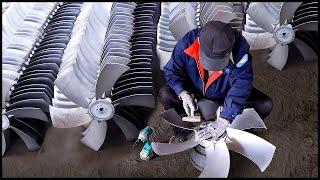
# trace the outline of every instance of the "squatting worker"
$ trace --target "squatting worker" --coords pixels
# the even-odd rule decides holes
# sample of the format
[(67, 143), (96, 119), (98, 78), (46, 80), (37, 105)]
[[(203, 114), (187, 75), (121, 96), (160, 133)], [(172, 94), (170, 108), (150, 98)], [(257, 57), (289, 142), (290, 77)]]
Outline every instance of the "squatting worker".
[[(260, 91), (252, 87), (253, 83), (253, 74), (251, 56), (249, 53), (249, 46), (244, 37), (238, 32), (234, 30), (227, 24), (217, 21), (210, 21), (201, 28), (195, 29), (190, 31), (180, 40), (177, 43), (170, 59), (164, 68), (164, 72), (167, 83), (168, 84), (160, 89), (160, 100), (165, 110), (173, 108), (181, 115), (185, 113), (189, 116), (193, 116), (197, 106), (192, 95), (200, 99), (204, 98), (221, 104), (223, 107), (221, 112), (215, 123), (217, 131), (217, 137), (221, 136), (225, 131), (227, 127), (235, 118), (239, 114), (241, 114), (244, 108), (254, 108), (262, 119), (270, 114), (272, 107), (272, 102), (270, 98)], [(175, 134), (174, 139), (179, 141), (183, 140), (183, 133), (179, 132), (179, 128), (174, 128)], [(211, 110), (215, 112), (216, 108)]]

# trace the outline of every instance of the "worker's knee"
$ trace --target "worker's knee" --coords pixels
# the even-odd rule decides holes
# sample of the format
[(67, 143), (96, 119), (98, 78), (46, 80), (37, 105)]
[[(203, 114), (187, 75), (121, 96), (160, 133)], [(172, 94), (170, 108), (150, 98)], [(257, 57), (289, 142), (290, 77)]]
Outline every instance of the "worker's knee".
[(173, 103), (172, 101), (175, 97), (173, 96), (176, 96), (173, 91), (173, 90), (169, 88), (171, 87), (166, 86), (162, 87), (159, 91), (159, 98), (161, 103), (164, 107), (165, 109), (169, 108), (172, 104)]
[(271, 98), (267, 96), (265, 98), (261, 99), (256, 108), (258, 113), (261, 117), (263, 119), (268, 116), (271, 112), (273, 107), (273, 102)]

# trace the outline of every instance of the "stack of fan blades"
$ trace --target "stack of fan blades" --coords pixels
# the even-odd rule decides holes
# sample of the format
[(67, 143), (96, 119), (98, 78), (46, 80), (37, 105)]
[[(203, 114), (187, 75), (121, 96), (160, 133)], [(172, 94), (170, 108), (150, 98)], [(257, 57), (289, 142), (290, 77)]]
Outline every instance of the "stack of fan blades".
[[(10, 39), (8, 45), (2, 50), (4, 51), (2, 57), (3, 78), (2, 86), (3, 84), (2, 93), (2, 107), (5, 108), (5, 101), (9, 101), (10, 93), (10, 89), (13, 84), (15, 84), (21, 73), (21, 71), (26, 70), (24, 66), (37, 41), (38, 41), (45, 25), (45, 22), (49, 20), (47, 18), (56, 6), (56, 3), (50, 3), (46, 4), (42, 3), (36, 3), (32, 8), (32, 10), (27, 14), (23, 20), (18, 26), (12, 36), (7, 36), (11, 38)], [(6, 14), (7, 16), (3, 18), (9, 20), (4, 22), (3, 26), (9, 27), (13, 24), (10, 24), (8, 15), (10, 14)], [(6, 34), (3, 29), (3, 37)], [(10, 11), (14, 6), (12, 4)], [(9, 32), (14, 32), (12, 31), (6, 31)], [(9, 9), (7, 12), (9, 13)]]
[(196, 22), (199, 29), (201, 27), (200, 18), (200, 2), (197, 2), (196, 11)]
[(294, 14), (293, 19), (292, 25), (294, 30), (303, 31), (318, 31), (318, 2), (303, 2), (297, 9)]
[[(86, 124), (87, 128), (81, 135), (83, 136), (80, 141), (89, 148), (98, 151), (104, 143), (110, 122), (115, 123), (120, 129), (125, 136), (126, 140), (131, 141), (137, 138), (139, 131), (127, 118), (119, 114), (118, 108), (124, 106), (129, 106), (129, 101), (127, 97), (114, 100), (112, 92), (114, 84), (123, 73), (130, 68), (124, 64), (129, 64), (131, 56), (130, 52), (127, 47), (131, 47), (131, 43), (127, 43), (131, 37), (130, 30), (133, 25), (133, 21), (132, 14), (136, 6), (135, 3), (126, 2), (122, 3), (104, 3), (84, 3), (84, 7), (77, 19), (71, 39), (64, 53), (63, 60), (57, 80), (55, 82), (57, 95), (56, 100), (64, 101), (64, 107), (58, 107), (50, 106), (50, 113), (52, 121), (54, 127), (63, 128), (77, 127)], [(94, 33), (90, 32), (92, 28), (96, 29)]]
[[(253, 21), (267, 33), (262, 33), (249, 25), (250, 21), (245, 23), (248, 24), (246, 31), (251, 31), (251, 33), (245, 33), (244, 35), (248, 41), (255, 46), (255, 43), (260, 44), (256, 46), (262, 49), (267, 48), (271, 48), (272, 50), (266, 62), (281, 72), (287, 61), (289, 49), (289, 43), (297, 47), (305, 60), (308, 61), (317, 59), (317, 52), (314, 52), (312, 46), (317, 43), (306, 44), (311, 42), (307, 39), (303, 38), (306, 31), (318, 31), (318, 19), (317, 9), (318, 3), (286, 2), (276, 2), (270, 3), (254, 2), (250, 3), (246, 11)], [(303, 34), (296, 36), (295, 38), (295, 34)], [(296, 38), (298, 37), (303, 39)]]
[(179, 3), (168, 3), (169, 7), (170, 14), (169, 15), (170, 22), (169, 23), (169, 28), (173, 36), (177, 41), (181, 39), (187, 32), (198, 27), (196, 15), (197, 13), (198, 2), (181, 2)]
[(157, 34), (157, 48), (156, 48), (158, 59), (159, 57), (160, 64), (160, 68), (162, 69), (170, 58), (173, 50), (177, 42), (173, 36), (169, 28), (169, 15), (170, 11), (169, 10), (168, 3), (166, 2), (162, 2), (161, 5), (161, 14), (158, 25)]
[(157, 3), (139, 3), (135, 9), (133, 13), (134, 17), (134, 25), (133, 32), (132, 36), (130, 40), (131, 44), (131, 54), (130, 63), (127, 65), (131, 68), (123, 74), (118, 80), (115, 85), (112, 91), (112, 99), (115, 103), (120, 102), (128, 106), (140, 106), (145, 107), (154, 108), (155, 104), (154, 96), (153, 81), (152, 82), (153, 73), (152, 73), (154, 61), (156, 61), (155, 50), (156, 43), (157, 23), (153, 20), (157, 18), (156, 12), (158, 7)]
[[(115, 63), (119, 64), (126, 65), (130, 62), (131, 54), (130, 50), (131, 44), (129, 41), (132, 35), (133, 31), (133, 24), (134, 18), (132, 14), (136, 5), (135, 3), (113, 3), (110, 14), (110, 18), (107, 31), (105, 38), (105, 42), (102, 55), (101, 62), (101, 69), (103, 69), (107, 63), (112, 64), (110, 63)], [(97, 90), (100, 97), (102, 93), (101, 90)]]
[(100, 57), (104, 41), (104, 36), (106, 32), (106, 28), (109, 17), (109, 11), (107, 5), (109, 4), (105, 4), (93, 3), (83, 3), (81, 11), (74, 24), (70, 41), (65, 50), (63, 55), (62, 62), (55, 84), (65, 97), (66, 96), (70, 101), (82, 107), (87, 107), (90, 100), (94, 98), (95, 94), (95, 89), (97, 76), (100, 63)]
[[(27, 56), (33, 57), (35, 51), (30, 51), (33, 49), (38, 49), (34, 46), (39, 46), (41, 45), (34, 42), (41, 41), (41, 33), (50, 29), (45, 23), (50, 20), (50, 14), (53, 14), (56, 9), (59, 8), (57, 3), (35, 3), (32, 9), (25, 18), (10, 41), (3, 58), (3, 64), (11, 64), (13, 68), (9, 68), (5, 67), (3, 71), (3, 84), (6, 88), (3, 88), (3, 111), (2, 120), (4, 125), (2, 131), (2, 140), (3, 144), (2, 151), (2, 156), (6, 149), (9, 139), (10, 130), (16, 133), (24, 142), (29, 150), (32, 151), (39, 149), (44, 137), (47, 128), (50, 124), (48, 112), (48, 106), (51, 102), (51, 98), (53, 94), (53, 82), (59, 67), (55, 64), (56, 67), (52, 70), (50, 65), (46, 66), (44, 65), (48, 64), (40, 59), (37, 61)], [(19, 58), (20, 62), (14, 61), (14, 60)], [(8, 103), (4, 106), (4, 99)], [(11, 84), (7, 83), (9, 82), (14, 82)], [(19, 73), (16, 72), (18, 69)]]
[[(229, 23), (233, 20), (237, 18), (237, 14), (234, 12), (239, 12), (239, 10), (235, 11), (237, 9), (234, 9), (234, 4), (230, 2), (201, 2), (200, 5), (200, 25), (202, 26), (208, 22), (211, 21), (220, 21), (225, 23)], [(239, 4), (235, 4), (235, 8), (237, 5)]]
[(241, 2), (232, 2), (233, 6), (232, 5), (233, 9), (233, 13), (234, 13), (238, 16), (236, 17), (229, 22), (229, 23), (233, 29), (238, 30), (236, 31), (241, 31), (243, 29), (244, 13), (244, 4)]
[(303, 2), (297, 9), (294, 14), (292, 21), (293, 21), (292, 24), (293, 28), (296, 32), (295, 37), (294, 44), (299, 50), (305, 61), (308, 61), (317, 60), (319, 55), (318, 46), (319, 48), (318, 41), (318, 2)]
[(2, 53), (4, 53), (9, 43), (13, 38), (14, 34), (16, 33), (17, 29), (21, 24), (24, 20), (25, 16), (30, 12), (35, 4), (36, 3), (9, 3), (11, 4), (5, 12), (3, 12), (2, 17), (2, 25), (3, 23), (2, 30)]

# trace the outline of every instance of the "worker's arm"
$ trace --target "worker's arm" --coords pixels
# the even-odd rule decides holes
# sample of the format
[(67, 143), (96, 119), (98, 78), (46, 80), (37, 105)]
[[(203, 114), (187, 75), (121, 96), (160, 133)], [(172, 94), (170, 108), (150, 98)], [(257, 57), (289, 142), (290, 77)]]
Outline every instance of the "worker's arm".
[(224, 118), (230, 121), (231, 122), (233, 121), (235, 117), (243, 111), (246, 100), (249, 95), (252, 88), (253, 82), (253, 72), (251, 59), (251, 55), (249, 53), (246, 60), (241, 66), (234, 69), (230, 72), (229, 83), (231, 87), (224, 101), (223, 109), (221, 113), (220, 112), (220, 117)]
[(167, 83), (175, 92), (178, 96), (184, 89), (185, 91), (185, 84), (184, 86), (186, 74), (185, 71), (185, 60), (186, 56), (184, 52), (183, 40), (179, 40), (181, 41), (178, 41), (172, 53), (172, 55), (170, 59), (164, 67), (164, 73)]

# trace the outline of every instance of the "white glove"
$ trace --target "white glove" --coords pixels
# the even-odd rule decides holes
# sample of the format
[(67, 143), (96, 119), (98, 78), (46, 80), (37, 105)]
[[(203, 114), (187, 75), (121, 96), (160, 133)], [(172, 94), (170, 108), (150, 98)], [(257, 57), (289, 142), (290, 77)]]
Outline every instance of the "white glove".
[(213, 126), (215, 128), (215, 132), (216, 138), (220, 137), (226, 130), (226, 129), (230, 124), (230, 122), (226, 119), (221, 117), (217, 117), (217, 119), (218, 120), (214, 121)]
[(179, 97), (183, 102), (183, 106), (185, 111), (188, 116), (194, 116), (195, 107), (193, 99), (190, 94), (186, 91), (182, 91), (179, 95)]

